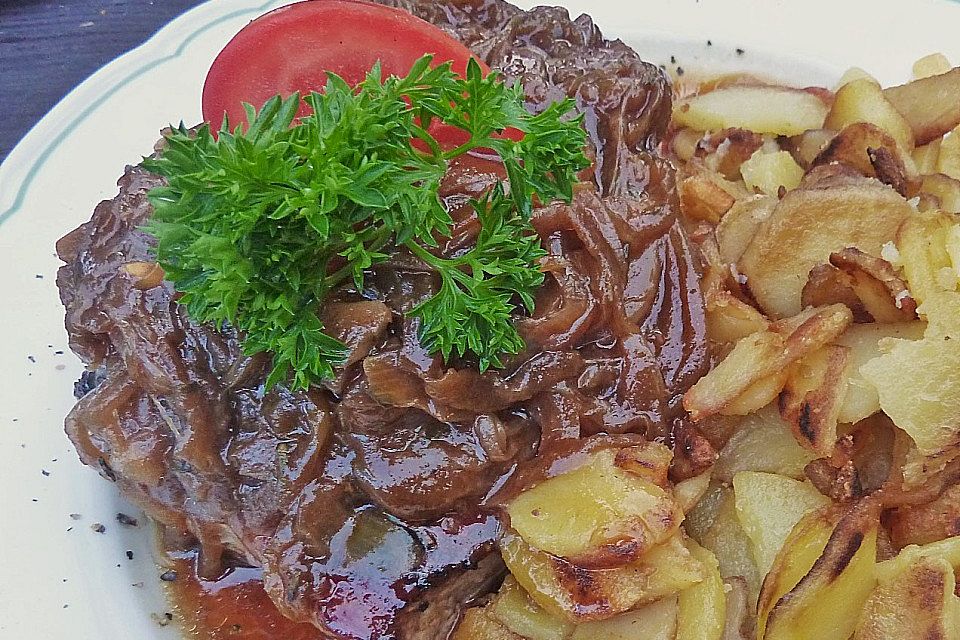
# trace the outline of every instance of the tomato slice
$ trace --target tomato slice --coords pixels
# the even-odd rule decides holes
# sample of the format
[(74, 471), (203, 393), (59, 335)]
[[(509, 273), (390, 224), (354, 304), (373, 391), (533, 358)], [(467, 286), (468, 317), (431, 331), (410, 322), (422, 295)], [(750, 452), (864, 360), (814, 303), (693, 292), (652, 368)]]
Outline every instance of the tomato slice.
[[(251, 22), (238, 33), (217, 56), (207, 76), (203, 90), (202, 105), (204, 119), (218, 131), (226, 114), (232, 127), (247, 121), (242, 105), (245, 101), (258, 107), (277, 94), (288, 96), (295, 92), (320, 91), (327, 81), (327, 71), (336, 73), (352, 86), (360, 83), (376, 62), (380, 61), (384, 75), (406, 75), (415, 61), (426, 54), (433, 54), (435, 64), (451, 61), (453, 70), (463, 76), (469, 59), (475, 57), (467, 47), (437, 27), (405, 11), (360, 0), (307, 0), (272, 11)], [(465, 142), (466, 133), (438, 122), (430, 131), (446, 148)], [(298, 115), (309, 114), (309, 108), (304, 102)], [(485, 74), (490, 69), (477, 58)]]

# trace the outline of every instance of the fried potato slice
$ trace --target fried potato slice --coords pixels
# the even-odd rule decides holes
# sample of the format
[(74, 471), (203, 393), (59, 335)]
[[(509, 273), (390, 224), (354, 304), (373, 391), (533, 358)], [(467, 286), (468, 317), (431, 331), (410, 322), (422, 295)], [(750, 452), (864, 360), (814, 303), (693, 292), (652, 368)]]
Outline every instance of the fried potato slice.
[(914, 79), (921, 79), (946, 73), (950, 71), (952, 66), (946, 56), (941, 53), (932, 53), (917, 60), (914, 64), (912, 70)]
[(791, 369), (779, 401), (780, 414), (789, 424), (798, 443), (820, 457), (832, 456), (837, 438), (838, 417), (847, 386), (845, 375), (850, 349), (841, 346), (827, 345), (811, 353), (802, 359)]
[(752, 544), (737, 515), (734, 491), (730, 488), (722, 488), (718, 493), (716, 502), (717, 510), (710, 525), (703, 534), (700, 543), (714, 554), (717, 559), (721, 575), (724, 579), (741, 578), (746, 582), (751, 605), (756, 603), (762, 579), (751, 548)]
[(951, 238), (958, 224), (955, 216), (938, 212), (913, 215), (905, 220), (896, 233), (896, 245), (911, 295), (919, 303), (923, 303), (928, 297), (942, 291), (954, 291), (957, 287), (960, 273), (951, 251)]
[(868, 80), (879, 86), (879, 81), (871, 74), (865, 70), (859, 67), (854, 66), (848, 68), (843, 74), (835, 86), (835, 90), (838, 90), (851, 82), (859, 80)]
[(493, 618), (487, 608), (471, 608), (466, 610), (463, 618), (451, 636), (451, 640), (524, 640), (524, 638), (510, 631)]
[[(907, 162), (914, 169), (912, 159), (907, 160), (897, 142), (885, 131), (873, 124), (866, 122), (855, 122), (847, 126), (834, 137), (812, 161), (811, 166), (818, 166), (838, 162), (845, 164), (854, 168), (864, 176), (878, 178), (897, 189), (900, 193), (904, 193), (904, 189), (898, 189), (894, 182), (904, 183), (907, 175)], [(892, 169), (886, 169), (878, 173), (876, 150), (886, 149), (893, 163)]]
[(953, 292), (938, 294), (926, 300), (919, 310), (929, 321), (923, 340), (892, 340), (886, 345), (887, 351), (863, 365), (860, 370), (865, 379), (877, 388), (881, 408), (897, 425), (912, 438), (921, 456), (935, 456), (960, 444), (960, 367), (960, 319), (956, 314), (960, 307), (960, 293)]
[(745, 417), (725, 446), (720, 450), (718, 459), (713, 469), (713, 478), (717, 481), (730, 484), (737, 473), (744, 471), (755, 471), (781, 474), (797, 480), (803, 480), (805, 467), (815, 456), (801, 446), (791, 433), (791, 426), (782, 419), (775, 405), (771, 405), (758, 412)]
[(904, 638), (936, 638), (944, 640), (958, 640), (960, 636), (960, 600), (955, 594), (956, 583), (953, 568), (945, 559), (933, 557), (920, 557), (893, 576), (884, 576), (866, 601), (855, 632), (854, 640), (898, 640)]
[[(681, 592), (678, 597), (677, 626), (675, 640), (720, 640), (724, 630), (726, 613), (726, 594), (717, 559), (712, 552), (702, 547), (692, 540), (688, 540), (686, 544), (693, 556), (704, 566), (706, 575), (703, 581)], [(635, 635), (630, 638), (644, 637)]]
[(872, 256), (879, 256), (883, 245), (893, 239), (900, 224), (914, 213), (907, 201), (890, 187), (870, 179), (843, 177), (827, 178), (787, 193), (755, 235), (738, 262), (738, 269), (747, 279), (747, 286), (762, 309), (772, 317), (787, 317), (799, 313), (801, 306), (801, 294), (811, 268), (826, 263), (832, 253), (850, 247), (855, 247)]
[(855, 630), (859, 613), (876, 584), (874, 575), (879, 519), (879, 505), (871, 501), (861, 501), (836, 520), (830, 509), (815, 512), (804, 518), (790, 533), (763, 588), (760, 599), (758, 618), (758, 637), (767, 640), (798, 640), (809, 638), (824, 640), (847, 640)]
[(512, 576), (508, 575), (496, 595), (487, 608), (489, 615), (505, 628), (521, 637), (531, 640), (566, 640), (571, 636), (575, 626), (569, 621), (551, 614), (534, 602)]
[(735, 475), (733, 481), (737, 516), (751, 542), (751, 549), (760, 574), (765, 576), (773, 566), (774, 560), (794, 526), (807, 513), (830, 503), (829, 499), (820, 494), (810, 483), (797, 481), (781, 475), (761, 472), (744, 471)]
[(936, 166), (939, 156), (942, 138), (937, 138), (927, 144), (915, 148), (911, 155), (917, 170), (918, 174), (929, 174), (936, 173)]
[(756, 381), (720, 410), (720, 415), (733, 416), (745, 416), (753, 413), (768, 405), (778, 397), (788, 378), (791, 369), (785, 369), (764, 377)]
[(778, 195), (781, 189), (791, 190), (797, 187), (803, 178), (804, 172), (788, 151), (767, 152), (760, 148), (739, 167), (744, 183), (749, 190), (772, 196)]
[(552, 614), (580, 623), (591, 620), (600, 620), (673, 595), (703, 580), (705, 576), (705, 569), (684, 546), (679, 535), (654, 548), (635, 563), (612, 569), (590, 570), (531, 547), (512, 531), (506, 531), (501, 539), (500, 546), (505, 563), (514, 577), (536, 603)]
[(678, 621), (678, 605), (676, 596), (672, 596), (605, 620), (586, 622), (577, 626), (570, 640), (635, 640), (640, 637), (646, 640), (675, 640)]
[(761, 134), (743, 129), (735, 128), (730, 128), (708, 134), (699, 141), (695, 156), (700, 158), (706, 168), (721, 175), (728, 180), (736, 182), (741, 178), (740, 167), (747, 160), (759, 149), (766, 145), (772, 145), (775, 149), (775, 143), (766, 140)]
[(703, 133), (689, 128), (681, 128), (673, 136), (670, 143), (672, 149), (677, 158), (684, 162), (688, 162), (693, 159), (697, 150), (698, 144), (703, 137)]
[(960, 485), (955, 484), (948, 487), (932, 501), (918, 505), (907, 505), (891, 510), (887, 516), (892, 540), (899, 547), (926, 544), (954, 536), (960, 535)]
[(721, 181), (726, 181), (718, 175), (707, 172), (698, 172), (682, 180), (678, 186), (681, 206), (684, 215), (694, 220), (700, 220), (716, 224), (730, 209), (736, 201), (730, 190), (724, 187)]
[(596, 568), (621, 566), (637, 559), (643, 554), (677, 533), (684, 514), (665, 489), (651, 482), (650, 477), (664, 477), (672, 454), (662, 445), (652, 442), (638, 449), (662, 449), (665, 455), (660, 456), (660, 471), (654, 459), (637, 451), (606, 449), (593, 454), (582, 466), (548, 479), (519, 494), (506, 507), (511, 526), (526, 543), (544, 552), (567, 559), (581, 566)]
[(955, 68), (945, 73), (915, 80), (903, 85), (888, 88), (883, 91), (884, 96), (908, 124), (916, 144), (924, 145), (941, 136), (960, 124), (960, 68)]
[(945, 212), (952, 213), (960, 213), (960, 180), (940, 173), (933, 173), (922, 177), (920, 190), (922, 194), (934, 195), (937, 199), (937, 208)]
[(811, 269), (806, 282), (801, 292), (801, 303), (803, 307), (814, 307), (835, 304), (843, 304), (851, 309), (855, 322), (868, 322), (871, 318), (862, 303), (853, 287), (853, 281), (851, 277), (830, 264), (818, 265)]
[(673, 491), (675, 500), (685, 514), (691, 511), (700, 501), (709, 489), (713, 470), (709, 469), (699, 475), (681, 481), (676, 484)]
[(719, 248), (720, 257), (725, 264), (736, 264), (765, 220), (772, 214), (778, 202), (777, 197), (767, 196), (757, 196), (755, 197), (737, 201), (720, 221), (716, 228), (716, 235)]
[(674, 108), (673, 121), (678, 125), (704, 131), (717, 131), (730, 128), (746, 129), (755, 133), (792, 136), (800, 134), (807, 130), (822, 128), (827, 112), (827, 107), (819, 98), (805, 91), (780, 87), (733, 85), (680, 100)]
[(894, 557), (878, 564), (876, 568), (876, 573), (879, 580), (886, 581), (893, 579), (920, 558), (932, 558), (945, 559), (954, 569), (960, 569), (960, 535), (922, 545), (911, 545), (904, 548)]
[(723, 633), (720, 640), (751, 640), (753, 636), (747, 629), (754, 617), (753, 604), (749, 599), (750, 598), (746, 581), (741, 578), (724, 579), (726, 594), (726, 618)]
[(860, 371), (863, 365), (881, 354), (880, 344), (883, 340), (894, 338), (909, 340), (921, 339), (927, 324), (918, 320), (908, 323), (872, 324), (855, 324), (848, 328), (837, 340), (837, 344), (849, 348), (848, 365), (846, 373), (847, 387), (839, 410), (838, 421), (843, 424), (851, 424), (856, 423), (880, 411), (879, 395), (874, 385), (866, 381)]
[(769, 328), (769, 321), (758, 311), (752, 306), (744, 302), (726, 290), (721, 290), (714, 292), (709, 291), (705, 294), (707, 331), (710, 339), (723, 343), (733, 343), (750, 335)]
[(853, 290), (862, 304), (863, 308), (873, 321), (882, 323), (907, 322), (916, 318), (916, 303), (911, 296), (906, 283), (896, 272), (890, 263), (881, 258), (871, 256), (856, 248), (848, 248), (831, 254), (829, 263), (849, 276)]
[(937, 172), (944, 174), (955, 179), (960, 180), (960, 127), (957, 127), (944, 137), (940, 146), (940, 151), (937, 161)]
[(805, 171), (812, 167), (815, 160), (830, 143), (833, 138), (837, 135), (836, 131), (824, 129), (812, 129), (789, 139), (789, 148), (795, 160)]
[(848, 308), (841, 304), (811, 310), (775, 325), (770, 331), (758, 332), (740, 340), (729, 354), (713, 370), (698, 381), (684, 396), (684, 406), (695, 421), (722, 411), (756, 383), (766, 378), (781, 375), (790, 364), (838, 337), (852, 321), (852, 315)]
[[(910, 125), (875, 81), (868, 79), (859, 79), (846, 84), (837, 91), (833, 105), (822, 127), (839, 131), (852, 124), (860, 122), (872, 123), (888, 133), (901, 147), (906, 152), (911, 152), (915, 145), (914, 135)], [(930, 140), (925, 140), (920, 143), (924, 144)]]

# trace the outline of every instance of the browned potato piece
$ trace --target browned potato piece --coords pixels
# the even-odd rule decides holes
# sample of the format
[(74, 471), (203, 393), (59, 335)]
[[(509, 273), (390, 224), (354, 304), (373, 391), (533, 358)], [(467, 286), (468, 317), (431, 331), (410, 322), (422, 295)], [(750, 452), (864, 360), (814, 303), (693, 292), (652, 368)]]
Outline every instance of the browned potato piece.
[(695, 156), (701, 158), (705, 167), (710, 170), (718, 173), (728, 180), (736, 181), (740, 179), (740, 166), (765, 144), (764, 137), (755, 132), (737, 128), (730, 128), (705, 135), (698, 145)]
[(734, 577), (723, 580), (727, 591), (726, 602), (725, 623), (723, 633), (720, 640), (749, 640), (753, 637), (747, 630), (752, 614), (753, 605), (750, 601), (747, 582), (742, 578)]
[(920, 505), (908, 505), (892, 510), (889, 515), (890, 532), (895, 545), (901, 547), (912, 544), (926, 544), (954, 536), (960, 535), (960, 485), (953, 485), (946, 488), (944, 492), (931, 502)]
[(699, 141), (703, 138), (703, 133), (693, 129), (685, 128), (676, 132), (671, 141), (671, 147), (674, 153), (682, 162), (689, 162), (695, 155)]
[(896, 153), (895, 157), (898, 162), (901, 175), (905, 172), (904, 163), (895, 140), (886, 132), (873, 124), (865, 122), (856, 122), (846, 127), (832, 139), (814, 159), (811, 164), (817, 166), (834, 162), (841, 162), (856, 169), (866, 177), (878, 177), (868, 150), (873, 149), (886, 148)]
[(829, 264), (815, 266), (810, 272), (807, 281), (801, 292), (801, 303), (803, 307), (816, 307), (834, 304), (843, 304), (851, 309), (855, 322), (861, 323), (870, 321), (870, 315), (863, 306), (853, 287), (852, 277)]
[(912, 154), (912, 158), (919, 174), (931, 174), (936, 172), (936, 167), (939, 156), (942, 138), (938, 138), (925, 145), (916, 147)]
[(739, 128), (762, 134), (783, 135), (791, 136), (800, 134), (807, 130), (822, 128), (828, 107), (817, 97), (802, 90), (770, 86), (753, 86), (735, 85), (704, 93), (681, 100), (674, 106), (673, 117), (675, 124), (703, 131), (717, 131), (730, 128)]
[(681, 181), (679, 185), (679, 193), (682, 210), (685, 215), (694, 220), (700, 220), (716, 224), (728, 212), (735, 202), (735, 198), (721, 184), (722, 177), (706, 172), (701, 172), (690, 176)]
[[(678, 531), (683, 514), (666, 491), (652, 482), (651, 478), (664, 479), (671, 456), (668, 448), (656, 443), (650, 443), (646, 446), (619, 450), (607, 449), (592, 454), (582, 466), (545, 480), (517, 495), (507, 506), (511, 526), (526, 543), (540, 550), (569, 560), (581, 566), (596, 568), (621, 566), (635, 560), (655, 546), (665, 541)], [(662, 450), (665, 454), (658, 459), (643, 454), (643, 450)]]
[(837, 132), (824, 129), (814, 129), (803, 133), (790, 139), (790, 150), (798, 164), (805, 170), (810, 169), (818, 155), (827, 147)]
[(838, 416), (846, 391), (846, 380), (844, 375), (849, 355), (849, 348), (832, 345), (827, 345), (803, 358), (792, 368), (780, 398), (779, 406), (782, 417), (789, 423), (797, 442), (819, 456), (826, 457), (832, 456), (837, 437)]
[(866, 178), (845, 177), (828, 180), (799, 188), (786, 194), (746, 248), (738, 263), (739, 272), (747, 277), (747, 286), (763, 310), (772, 317), (789, 317), (801, 311), (801, 294), (811, 268), (826, 263), (832, 253), (850, 247), (856, 247), (870, 255), (879, 256), (883, 245), (893, 239), (901, 222), (913, 214), (913, 210), (904, 198), (890, 187)]
[(820, 640), (847, 640), (853, 633), (861, 610), (876, 583), (874, 575), (879, 519), (879, 505), (869, 501), (863, 501), (844, 514), (833, 528), (830, 512), (815, 512), (800, 522), (791, 533), (764, 584), (760, 599), (758, 622), (758, 637), (767, 640), (792, 640), (802, 638), (816, 638)]
[(553, 614), (577, 623), (592, 620), (600, 620), (675, 594), (703, 580), (707, 572), (683, 545), (681, 536), (675, 536), (647, 553), (637, 562), (619, 568), (594, 570), (584, 568), (531, 547), (512, 531), (504, 534), (500, 544), (505, 563), (514, 577), (537, 604)]
[(848, 308), (842, 305), (833, 306), (812, 310), (774, 326), (773, 330), (756, 333), (739, 341), (731, 352), (713, 370), (698, 381), (684, 396), (684, 406), (695, 421), (722, 411), (753, 385), (762, 379), (782, 373), (790, 364), (837, 338), (852, 321), (852, 315)]
[(777, 197), (767, 196), (759, 196), (737, 201), (721, 220), (716, 229), (716, 233), (720, 257), (725, 264), (736, 264), (758, 231), (763, 223), (773, 212), (778, 202)]
[(575, 626), (567, 620), (551, 614), (536, 604), (512, 576), (508, 575), (486, 610), (490, 616), (510, 631), (523, 638), (531, 640), (565, 640), (571, 636)]
[(886, 260), (868, 255), (856, 248), (848, 248), (830, 255), (830, 263), (850, 277), (853, 289), (865, 310), (873, 321), (882, 323), (905, 322), (916, 319), (916, 303), (911, 296), (906, 284), (898, 275)]
[(526, 640), (521, 636), (517, 635), (503, 626), (496, 620), (490, 616), (489, 611), (485, 608), (470, 608), (465, 613), (463, 618), (452, 635), (451, 640)]
[(677, 596), (671, 596), (628, 612), (603, 620), (586, 622), (577, 626), (570, 640), (635, 640), (639, 638), (646, 640), (673, 640), (677, 638), (676, 631), (679, 620)]
[(938, 173), (922, 176), (921, 190), (921, 194), (926, 193), (935, 196), (937, 199), (938, 208), (950, 213), (960, 213), (960, 180)]
[(837, 91), (833, 105), (824, 123), (824, 128), (836, 130), (841, 130), (851, 124), (859, 122), (870, 122), (887, 132), (907, 152), (911, 152), (915, 145), (914, 136), (910, 125), (898, 111), (875, 82), (868, 79), (859, 79), (846, 84)]
[(743, 391), (718, 412), (722, 415), (731, 416), (743, 416), (754, 413), (774, 401), (779, 395), (788, 378), (789, 368), (784, 370), (772, 373), (756, 381)]
[(946, 73), (916, 80), (905, 84), (884, 90), (883, 94), (908, 123), (917, 145), (924, 145), (943, 135), (960, 124), (960, 68), (956, 68)]
[(725, 289), (706, 295), (706, 315), (708, 335), (713, 340), (724, 343), (732, 343), (752, 334), (767, 329), (769, 324), (766, 318), (752, 306), (744, 302)]
[(960, 128), (959, 126), (943, 138), (940, 148), (940, 153), (937, 160), (937, 172), (947, 175), (955, 179), (960, 180)]
[(960, 601), (954, 593), (956, 586), (953, 567), (944, 558), (930, 557), (920, 557), (892, 578), (881, 578), (880, 583), (865, 602), (853, 640), (873, 640), (932, 639), (955, 640), (958, 634), (957, 622), (960, 617)]

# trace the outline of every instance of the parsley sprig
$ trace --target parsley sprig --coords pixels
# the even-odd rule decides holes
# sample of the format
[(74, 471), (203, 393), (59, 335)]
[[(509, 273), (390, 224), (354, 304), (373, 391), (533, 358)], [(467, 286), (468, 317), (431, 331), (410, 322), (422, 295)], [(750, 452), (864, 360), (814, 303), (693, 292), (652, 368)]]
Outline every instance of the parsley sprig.
[[(226, 322), (243, 332), (245, 353), (272, 352), (274, 365), (266, 384), (284, 382), (301, 389), (329, 377), (346, 356), (346, 346), (325, 333), (319, 312), (328, 293), (349, 279), (361, 289), (366, 271), (386, 259), (391, 248), (403, 246), (439, 276), (440, 290), (410, 312), (421, 320), (421, 342), (432, 353), (476, 356), (480, 369), (502, 366), (504, 356), (520, 352), (524, 345), (510, 318), (519, 305), (532, 312), (535, 292), (544, 280), (537, 261), (545, 254), (529, 221), (535, 201), (570, 200), (577, 171), (586, 166), (584, 130), (569, 101), (558, 102), (536, 116), (525, 109), (520, 86), (506, 86), (496, 74), (483, 75), (477, 62), (470, 61), (464, 78), (452, 72), (449, 62), (432, 68), (430, 56), (424, 56), (405, 77), (383, 78), (378, 64), (355, 89), (331, 73), (323, 92), (304, 97), (313, 113), (297, 120), (300, 95), (271, 99), (258, 111), (247, 105), (248, 128), (223, 126), (216, 136), (206, 125), (193, 132), (182, 125), (169, 134), (162, 154), (144, 161), (144, 167), (164, 177), (167, 184), (149, 192), (155, 212), (145, 229), (156, 238), (156, 257), (193, 319), (222, 326)], [(510, 187), (500, 184), (472, 203), (482, 226), (474, 246), (450, 258), (437, 255), (438, 238), (449, 235), (452, 222), (437, 193), (449, 160), (477, 148), (496, 151), (505, 167)], [(463, 129), (469, 138), (455, 149), (444, 150), (428, 129), (435, 120)], [(497, 135), (509, 127), (525, 133), (519, 142)]]

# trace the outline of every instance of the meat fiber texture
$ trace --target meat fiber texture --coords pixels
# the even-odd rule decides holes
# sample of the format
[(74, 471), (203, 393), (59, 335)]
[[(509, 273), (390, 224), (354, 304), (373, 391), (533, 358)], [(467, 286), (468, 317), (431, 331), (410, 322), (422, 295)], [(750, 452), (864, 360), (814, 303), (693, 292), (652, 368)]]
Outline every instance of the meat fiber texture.
[[(697, 261), (677, 220), (672, 168), (654, 152), (670, 115), (670, 88), (662, 74), (619, 41), (606, 41), (587, 15), (571, 20), (564, 9), (540, 7), (527, 13), (499, 0), (398, 0), (394, 3), (454, 34), (509, 80), (522, 82), (531, 110), (570, 95), (584, 114), (594, 163), (572, 201), (538, 209), (533, 221), (547, 251), (547, 282), (537, 296), (535, 315), (516, 320), (529, 348), (502, 370), (481, 374), (470, 361), (445, 363), (420, 348), (416, 324), (403, 314), (438, 288), (434, 276), (400, 252), (368, 274), (365, 291), (342, 290), (324, 307), (325, 324), (351, 347), (348, 364), (323, 388), (292, 392), (281, 385), (265, 391), (269, 355), (244, 356), (236, 332), (193, 322), (169, 283), (141, 289), (123, 265), (151, 259), (151, 239), (139, 229), (152, 213), (145, 194), (162, 181), (138, 166), (126, 169), (117, 198), (99, 204), (91, 220), (61, 240), (57, 248), (65, 264), (57, 275), (72, 347), (89, 369), (77, 386), (79, 401), (65, 422), (79, 455), (162, 525), (196, 541), (204, 574), (239, 564), (262, 567), (267, 592), (286, 616), (314, 624), (333, 639), (445, 639), (465, 606), (496, 586), (504, 571), (497, 549), (497, 489), (510, 473), (536, 463), (538, 452), (597, 434), (636, 434), (668, 441), (681, 412), (680, 397), (708, 366)], [(489, 186), (493, 178), (451, 168), (442, 191), (456, 223), (446, 251), (470, 241), (478, 226), (466, 200)]]

